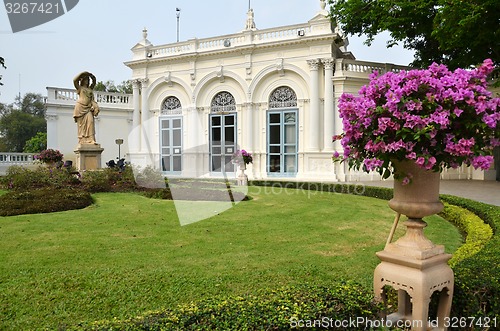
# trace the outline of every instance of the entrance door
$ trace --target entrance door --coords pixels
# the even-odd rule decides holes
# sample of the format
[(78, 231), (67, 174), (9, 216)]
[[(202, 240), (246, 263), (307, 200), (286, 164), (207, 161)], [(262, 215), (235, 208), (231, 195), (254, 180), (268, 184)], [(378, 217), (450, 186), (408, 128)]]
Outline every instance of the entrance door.
[(163, 172), (170, 173), (180, 173), (182, 170), (182, 118), (178, 117), (160, 118), (161, 160), (161, 168)]
[(234, 172), (235, 170), (234, 164), (231, 161), (233, 153), (235, 153), (236, 149), (236, 114), (233, 113), (229, 114), (214, 114), (210, 115), (210, 172), (222, 174), (228, 172)]
[(268, 154), (267, 169), (269, 175), (286, 176), (294, 176), (297, 172), (297, 155), (298, 151), (297, 128), (297, 110), (290, 110), (274, 111), (268, 111), (267, 149)]

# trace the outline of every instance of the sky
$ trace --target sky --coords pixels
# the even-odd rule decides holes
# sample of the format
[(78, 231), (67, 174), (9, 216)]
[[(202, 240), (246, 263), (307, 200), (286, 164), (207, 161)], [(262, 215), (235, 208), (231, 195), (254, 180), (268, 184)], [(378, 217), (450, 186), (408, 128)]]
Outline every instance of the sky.
[[(131, 78), (132, 71), (122, 63), (132, 59), (131, 48), (142, 39), (142, 29), (147, 28), (149, 41), (154, 45), (173, 43), (177, 41), (177, 27), (176, 8), (180, 9), (179, 40), (184, 41), (194, 38), (204, 38), (236, 33), (244, 30), (249, 4), (249, 0), (140, 0), (80, 0), (76, 6), (65, 14), (51, 21), (24, 31), (13, 33), (9, 21), (6, 7), (0, 7), (0, 57), (4, 58), (7, 69), (0, 68), (0, 73), (4, 86), (0, 86), (0, 102), (6, 104), (13, 103), (17, 95), (32, 92), (46, 95), (46, 87), (73, 88), (73, 77), (83, 71), (90, 71), (101, 81), (113, 80), (116, 84)], [(250, 0), (255, 14), (256, 29), (263, 29), (295, 24), (305, 23), (315, 16), (320, 9), (320, 0)], [(387, 33), (376, 37), (375, 43), (370, 47), (363, 44), (364, 37), (350, 36), (348, 49), (359, 60), (407, 65), (413, 60), (413, 52), (399, 47), (386, 48)]]

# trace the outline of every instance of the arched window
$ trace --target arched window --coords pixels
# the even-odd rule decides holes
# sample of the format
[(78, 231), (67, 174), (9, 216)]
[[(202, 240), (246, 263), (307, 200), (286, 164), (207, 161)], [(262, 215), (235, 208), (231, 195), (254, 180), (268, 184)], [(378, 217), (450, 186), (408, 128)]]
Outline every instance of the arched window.
[(182, 106), (179, 99), (177, 97), (173, 96), (168, 96), (163, 102), (161, 108), (161, 113), (164, 115), (181, 114), (182, 112)]
[(297, 107), (297, 97), (294, 91), (290, 87), (282, 86), (275, 89), (271, 94), (269, 98), (269, 109), (284, 108), (288, 108)]
[(234, 98), (232, 94), (228, 92), (223, 91), (216, 94), (212, 100), (211, 105), (211, 112), (215, 113), (224, 112), (232, 112), (236, 111), (236, 103)]

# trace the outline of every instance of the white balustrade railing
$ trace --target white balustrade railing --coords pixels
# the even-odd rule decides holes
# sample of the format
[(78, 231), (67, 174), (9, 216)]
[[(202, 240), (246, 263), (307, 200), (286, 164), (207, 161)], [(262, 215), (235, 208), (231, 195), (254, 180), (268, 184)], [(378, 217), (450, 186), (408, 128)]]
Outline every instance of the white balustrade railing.
[[(133, 104), (132, 95), (130, 94), (117, 93), (95, 91), (94, 94), (95, 101), (101, 106), (104, 106), (112, 108), (117, 107), (124, 109), (133, 109)], [(63, 104), (74, 105), (78, 99), (78, 95), (75, 89), (58, 88), (52, 87), (47, 88), (48, 97), (46, 102), (52, 104)]]
[(353, 75), (367, 77), (371, 74), (376, 71), (380, 74), (383, 74), (390, 71), (395, 72), (399, 72), (405, 70), (411, 70), (411, 67), (396, 65), (389, 63), (382, 63), (362, 61), (347, 59), (337, 59), (335, 66), (335, 76), (351, 76)]
[(267, 41), (284, 40), (294, 38), (300, 38), (303, 33), (302, 37), (308, 35), (311, 31), (310, 27), (306, 26), (299, 26), (295, 27), (290, 27), (285, 29), (281, 29), (265, 30), (261, 32), (257, 32), (254, 37), (259, 41), (263, 42)]
[(48, 99), (49, 100), (50, 100), (52, 96), (54, 100), (60, 100), (76, 102), (78, 98), (78, 94), (77, 94), (76, 90), (64, 89), (58, 88), (53, 90), (53, 94), (49, 94)]
[(151, 48), (149, 54), (152, 57), (162, 57), (181, 54), (184, 53), (188, 53), (194, 51), (196, 45), (191, 41), (185, 42), (167, 45), (160, 46)]
[(148, 48), (147, 56), (150, 58), (155, 58), (182, 55), (197, 52), (213, 51), (219, 49), (226, 49), (233, 46), (241, 46), (266, 43), (271, 42), (302, 38), (316, 33), (324, 33), (324, 31), (314, 32), (308, 23), (290, 26), (250, 31), (244, 31), (240, 33), (221, 36), (210, 38), (197, 39), (197, 38), (182, 42), (156, 46)]
[(132, 95), (119, 93), (99, 92), (94, 92), (95, 100), (98, 104), (120, 104), (127, 105), (131, 104)]
[(0, 152), (0, 165), (21, 165), (32, 164), (35, 160), (34, 156), (37, 154), (27, 153), (18, 153)]

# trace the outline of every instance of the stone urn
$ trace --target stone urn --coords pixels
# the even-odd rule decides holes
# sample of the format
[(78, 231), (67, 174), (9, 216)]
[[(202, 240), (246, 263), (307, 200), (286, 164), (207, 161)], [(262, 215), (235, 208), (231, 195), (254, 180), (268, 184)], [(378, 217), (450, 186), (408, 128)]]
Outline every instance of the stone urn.
[(45, 161), (44, 163), (47, 168), (55, 168), (56, 166), (56, 162), (54, 161)]
[(424, 169), (417, 165), (415, 162), (409, 160), (407, 161), (393, 161), (394, 166), (397, 174), (403, 175), (409, 175), (411, 179), (410, 183), (405, 184), (400, 180), (394, 180), (394, 197), (388, 202), (391, 209), (410, 218), (416, 219), (435, 214), (443, 210), (443, 205), (439, 199), (440, 173)]
[(424, 259), (444, 252), (444, 246), (437, 246), (424, 236), (423, 230), (428, 224), (421, 218), (441, 212), (444, 207), (439, 198), (440, 173), (424, 169), (411, 160), (403, 161), (392, 161), (395, 168), (395, 173), (400, 176), (407, 176), (411, 177), (411, 181), (405, 185), (401, 180), (394, 180), (394, 196), (389, 202), (389, 207), (398, 213), (407, 216), (408, 220), (404, 223), (407, 229), (406, 234), (393, 244), (387, 246), (387, 250), (399, 253), (406, 256), (410, 256), (419, 259)]

